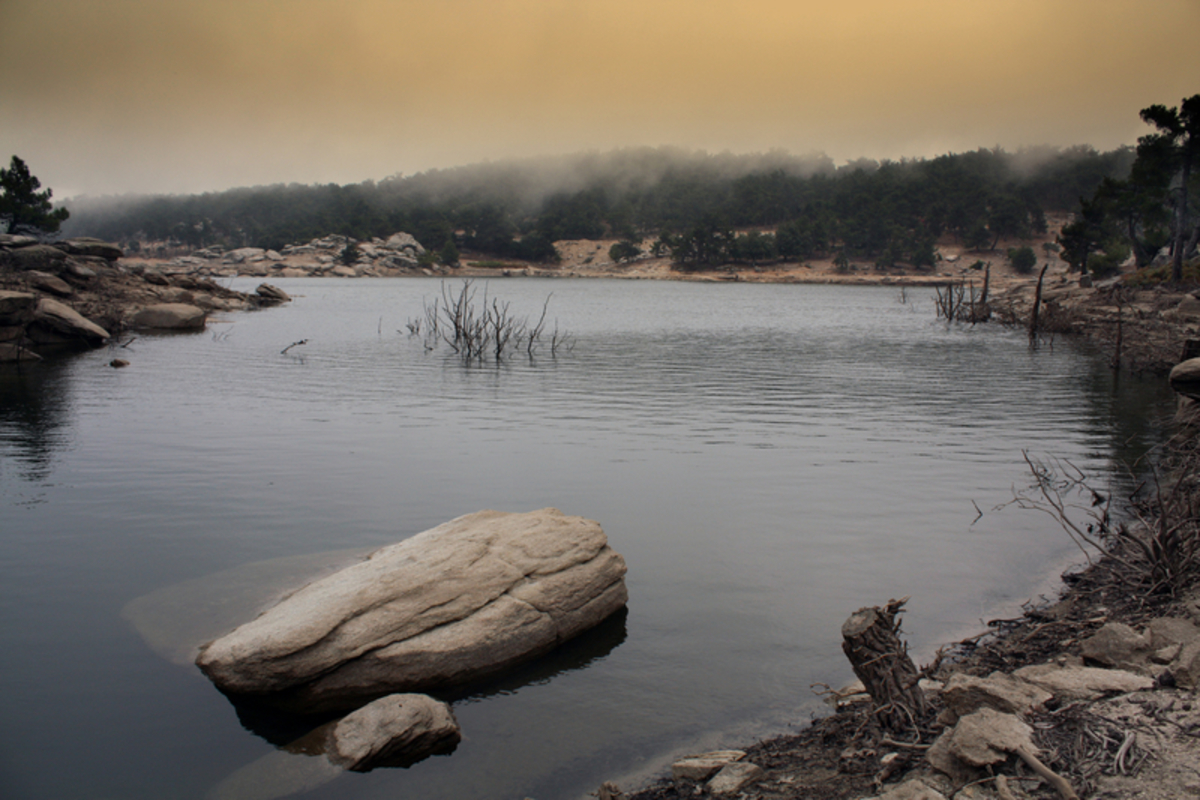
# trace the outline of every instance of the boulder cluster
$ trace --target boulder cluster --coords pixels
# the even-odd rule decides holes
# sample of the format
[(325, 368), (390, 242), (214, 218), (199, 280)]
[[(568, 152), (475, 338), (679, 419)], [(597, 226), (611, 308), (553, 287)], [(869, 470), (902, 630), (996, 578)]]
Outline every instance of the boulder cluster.
[(301, 749), (323, 751), (336, 766), (357, 771), (408, 762), (453, 748), (460, 735), (446, 704), (416, 692), (463, 687), (539, 656), (604, 621), (626, 605), (625, 560), (610, 547), (599, 523), (548, 508), (524, 513), (482, 511), (463, 516), (375, 552), (362, 561), (295, 590), (255, 618), (202, 647), (196, 663), (216, 686), (235, 700), (266, 704), (305, 714), (355, 710), (304, 738), (314, 740)]
[(123, 263), (123, 251), (113, 244), (83, 237), (47, 244), (31, 236), (0, 235), (0, 362), (37, 361), (52, 348), (98, 346), (127, 329), (203, 330), (210, 312), (273, 305), (290, 299), (281, 291), (264, 283), (254, 294), (234, 291), (211, 280), (189, 276), (169, 277), (135, 264)]
[(385, 239), (376, 237), (368, 241), (359, 242), (341, 235), (331, 235), (311, 240), (307, 243), (287, 245), (279, 250), (248, 247), (227, 250), (218, 246), (207, 247), (171, 259), (159, 269), (165, 273), (193, 273), (202, 275), (226, 277), (236, 275), (263, 277), (379, 277), (433, 273), (433, 264), (422, 264), (426, 250), (410, 233), (398, 232)]
[[(1005, 762), (1022, 761), (1068, 797), (1076, 796), (1066, 780), (1045, 768), (1046, 751), (1036, 731), (1047, 727), (1046, 718), (1065, 713), (1087, 714), (1099, 727), (1114, 721), (1115, 727), (1129, 728), (1131, 715), (1141, 714), (1142, 724), (1161, 724), (1162, 730), (1147, 730), (1148, 734), (1169, 736), (1173, 729), (1192, 730), (1197, 718), (1190, 699), (1200, 686), (1200, 627), (1193, 618), (1163, 617), (1150, 620), (1140, 629), (1112, 620), (1079, 642), (1080, 655), (1060, 655), (1044, 663), (982, 675), (953, 671), (944, 682), (921, 680), (922, 689), (942, 708), (934, 726), (942, 732), (930, 745), (883, 741), (892, 752), (847, 749), (840, 754), (839, 771), (858, 772), (878, 764), (877, 789), (870, 800), (939, 800), (968, 796), (966, 788), (996, 780)], [(663, 792), (652, 796), (744, 797), (757, 791), (761, 796), (789, 796), (797, 775), (786, 769), (777, 769), (769, 750), (758, 750), (761, 761), (741, 750), (722, 750), (686, 756), (675, 761), (670, 771), (675, 793)], [(840, 709), (872, 703), (861, 681), (831, 695)], [(1123, 750), (1130, 763), (1153, 746), (1128, 734)], [(1186, 609), (1200, 618), (1200, 602)], [(608, 797), (622, 797), (613, 787)], [(1173, 796), (1169, 790), (1155, 796)], [(885, 788), (884, 781), (899, 780)], [(911, 755), (924, 752), (923, 760)]]

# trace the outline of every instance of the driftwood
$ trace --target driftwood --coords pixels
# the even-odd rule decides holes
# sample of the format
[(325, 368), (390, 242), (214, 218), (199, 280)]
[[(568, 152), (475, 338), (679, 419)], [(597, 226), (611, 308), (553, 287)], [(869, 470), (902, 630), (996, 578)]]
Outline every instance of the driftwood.
[(912, 730), (927, 711), (926, 699), (919, 685), (919, 672), (908, 655), (906, 646), (899, 636), (900, 624), (896, 617), (907, 601), (908, 597), (891, 601), (884, 607), (864, 607), (852, 614), (842, 627), (843, 649), (856, 675), (863, 683), (874, 702), (876, 717), (884, 728), (894, 731)]

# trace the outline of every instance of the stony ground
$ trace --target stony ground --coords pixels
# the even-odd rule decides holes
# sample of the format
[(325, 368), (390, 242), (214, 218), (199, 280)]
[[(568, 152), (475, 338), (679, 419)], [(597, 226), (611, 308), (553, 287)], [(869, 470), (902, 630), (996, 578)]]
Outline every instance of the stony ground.
[[(763, 768), (763, 776), (729, 796), (752, 800), (859, 800), (867, 797), (972, 800), (1003, 799), (992, 775), (1006, 775), (1011, 798), (1052, 798), (1064, 796), (1013, 756), (988, 771), (952, 778), (932, 768), (926, 757), (929, 746), (944, 729), (933, 715), (902, 740), (919, 744), (904, 748), (888, 742), (874, 721), (869, 701), (849, 704), (800, 733), (745, 746), (745, 760)], [(1152, 689), (1086, 701), (1051, 702), (1028, 717), (1042, 761), (1071, 784), (1078, 797), (1111, 800), (1165, 800), (1200, 796), (1200, 699), (1194, 690), (1173, 687), (1167, 668), (1158, 667), (1159, 678)], [(1080, 646), (1108, 623), (1123, 622), (1138, 629), (1156, 617), (1200, 617), (1200, 605), (1163, 595), (1151, 599), (1132, 593), (1119, 572), (1102, 565), (1074, 577), (1059, 603), (1027, 610), (1020, 619), (994, 621), (987, 637), (960, 643), (935, 673), (942, 682), (957, 672), (978, 676), (1040, 663), (1083, 663)], [(628, 796), (628, 800), (673, 800), (712, 796), (702, 782), (665, 778)], [(912, 780), (937, 793), (914, 794)], [(935, 693), (929, 694), (936, 709), (942, 706)]]

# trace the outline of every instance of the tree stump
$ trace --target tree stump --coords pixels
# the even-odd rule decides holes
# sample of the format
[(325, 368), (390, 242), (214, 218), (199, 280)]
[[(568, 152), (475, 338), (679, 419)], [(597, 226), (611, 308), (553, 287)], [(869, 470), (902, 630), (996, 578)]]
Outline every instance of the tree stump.
[(923, 692), (919, 685), (919, 673), (907, 653), (907, 648), (899, 636), (900, 623), (896, 618), (907, 601), (907, 597), (900, 600), (890, 600), (884, 608), (864, 607), (852, 614), (842, 627), (843, 649), (851, 664), (855, 675), (862, 681), (875, 704), (875, 714), (883, 727), (898, 732), (913, 728), (926, 713), (927, 707)]

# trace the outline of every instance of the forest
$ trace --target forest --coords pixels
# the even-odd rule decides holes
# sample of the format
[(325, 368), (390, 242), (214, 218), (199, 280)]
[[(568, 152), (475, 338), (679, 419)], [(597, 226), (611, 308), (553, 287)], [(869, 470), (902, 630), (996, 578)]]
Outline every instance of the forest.
[(1073, 148), (985, 149), (930, 158), (880, 162), (863, 158), (837, 167), (824, 155), (795, 156), (776, 151), (755, 155), (712, 154), (667, 148), (633, 148), (608, 152), (480, 164), (346, 185), (271, 185), (195, 195), (87, 197), (72, 199), (64, 233), (119, 242), (134, 250), (138, 241), (171, 241), (181, 245), (278, 248), (333, 233), (363, 240), (407, 230), (431, 251), (466, 251), (495, 257), (551, 262), (557, 258), (553, 242), (566, 239), (621, 239), (620, 255), (637, 255), (642, 241), (654, 240), (654, 250), (696, 268), (731, 262), (801, 261), (821, 257), (870, 259), (879, 265), (932, 266), (937, 238), (949, 234), (973, 249), (993, 249), (999, 240), (1044, 231), (1048, 212), (1081, 212), (1102, 185), (1127, 180), (1138, 153), (1131, 147), (1102, 152), (1081, 145)]

